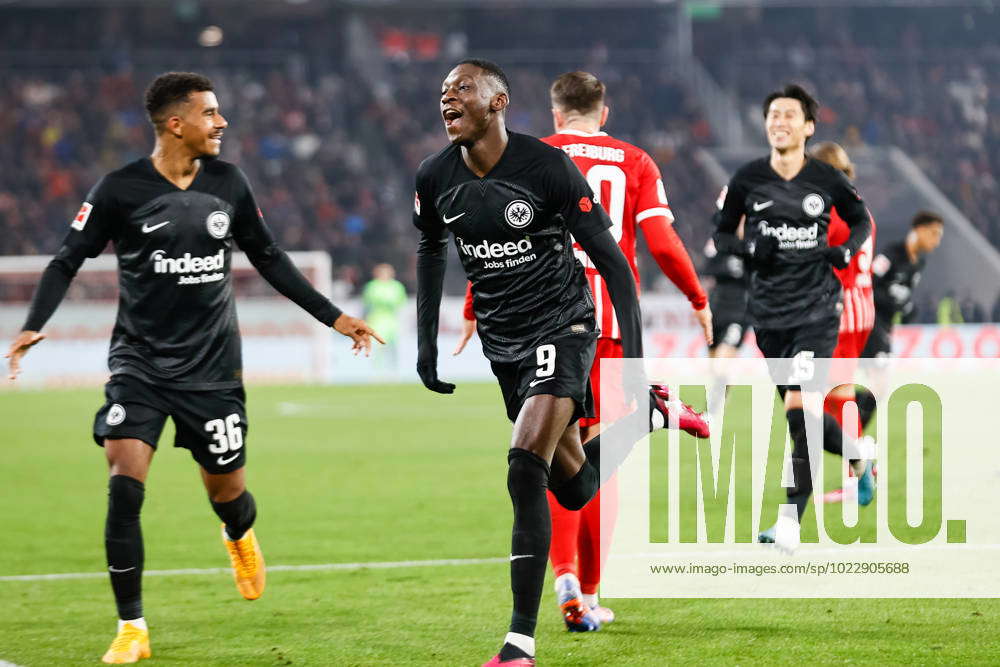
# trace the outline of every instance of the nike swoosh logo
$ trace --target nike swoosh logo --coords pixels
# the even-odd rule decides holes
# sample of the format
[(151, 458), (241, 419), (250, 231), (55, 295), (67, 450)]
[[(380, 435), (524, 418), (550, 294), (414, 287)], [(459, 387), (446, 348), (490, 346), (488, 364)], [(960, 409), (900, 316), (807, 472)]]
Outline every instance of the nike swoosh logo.
[(240, 455), (237, 453), (228, 458), (225, 458), (220, 456), (217, 460), (217, 464), (221, 466), (229, 463), (236, 459)]
[(449, 218), (445, 216), (443, 219), (444, 224), (449, 224), (462, 217), (467, 213), (463, 212), (459, 214), (450, 218)]
[(109, 572), (116, 573), (122, 573), (134, 570), (137, 568), (133, 566), (129, 568), (121, 569), (117, 569), (113, 566), (109, 566), (108, 568)]
[(511, 555), (510, 557), (510, 561), (513, 561), (524, 558), (533, 557), (533, 555), (529, 554), (527, 555)]
[(754, 212), (758, 212), (767, 208), (774, 204), (773, 199), (765, 202), (754, 202), (753, 205)]
[(529, 383), (529, 387), (533, 387), (539, 384), (555, 379), (554, 375), (553, 377), (549, 377), (542, 379), (536, 379)]
[(170, 220), (151, 226), (146, 223), (142, 226), (141, 231), (144, 233), (149, 233), (166, 225), (170, 224)]

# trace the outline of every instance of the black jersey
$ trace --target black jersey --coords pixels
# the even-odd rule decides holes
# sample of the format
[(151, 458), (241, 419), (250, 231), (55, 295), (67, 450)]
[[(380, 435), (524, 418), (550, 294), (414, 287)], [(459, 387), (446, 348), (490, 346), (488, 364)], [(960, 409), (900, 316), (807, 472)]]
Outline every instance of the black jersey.
[(717, 218), (718, 232), (733, 235), (744, 215), (747, 242), (752, 243), (763, 236), (772, 236), (777, 242), (777, 252), (772, 262), (765, 266), (751, 265), (749, 294), (751, 319), (756, 326), (770, 328), (788, 328), (828, 318), (836, 314), (840, 305), (841, 286), (825, 256), (830, 211), (834, 207), (852, 230), (851, 238), (844, 245), (854, 254), (870, 232), (869, 218), (861, 197), (842, 172), (817, 159), (809, 158), (796, 176), (787, 181), (776, 173), (767, 157), (747, 163), (733, 175)]
[[(230, 275), (231, 253), (234, 240), (273, 285), (327, 325), (331, 325), (340, 312), (299, 274), (275, 242), (261, 215), (245, 175), (235, 166), (220, 160), (205, 160), (190, 187), (183, 191), (160, 174), (148, 158), (143, 158), (107, 175), (89, 193), (62, 246), (46, 273), (66, 275), (66, 286), (86, 257), (96, 257), (112, 240), (119, 263), (119, 306), (109, 352), (109, 369), (113, 375), (132, 375), (151, 383), (196, 390), (238, 387), (242, 380), (241, 344)], [(63, 295), (43, 275), (25, 329), (40, 330)]]
[(564, 152), (527, 135), (509, 132), (506, 150), (492, 170), (481, 179), (466, 166), (459, 146), (452, 145), (425, 160), (417, 171), (414, 222), (426, 239), (443, 241), (450, 230), (473, 292), (473, 306), (485, 356), (493, 362), (513, 362), (531, 354), (540, 341), (580, 323), (593, 328), (594, 304), (582, 267), (573, 255), (571, 234), (577, 239), (589, 239), (612, 225), (581, 173)]
[(919, 281), (927, 259), (919, 254), (915, 262), (911, 262), (904, 242), (897, 242), (889, 246), (873, 260), (872, 265), (876, 326), (887, 328), (891, 326), (896, 313), (901, 313), (905, 319), (913, 312), (913, 293)]

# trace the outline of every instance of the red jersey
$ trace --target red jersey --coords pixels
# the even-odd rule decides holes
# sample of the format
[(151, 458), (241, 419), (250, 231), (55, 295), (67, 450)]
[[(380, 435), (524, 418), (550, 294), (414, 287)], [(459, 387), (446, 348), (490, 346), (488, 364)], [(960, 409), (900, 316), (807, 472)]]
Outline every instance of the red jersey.
[[(707, 299), (687, 251), (673, 228), (673, 217), (659, 170), (649, 155), (639, 148), (601, 132), (593, 134), (568, 129), (540, 140), (563, 149), (584, 175), (595, 195), (595, 200), (604, 207), (612, 221), (611, 234), (618, 243), (631, 267), (638, 287), (640, 278), (636, 258), (637, 227), (641, 227), (651, 253), (661, 269), (688, 298), (695, 310), (706, 307)], [(573, 244), (576, 255), (583, 266), (595, 300), (595, 317), (603, 338), (620, 339), (620, 332), (610, 296), (598, 271), (578, 244)], [(474, 319), (471, 313), (471, 295), (467, 289), (466, 319)]]
[[(872, 274), (872, 262), (874, 253), (876, 229), (875, 222), (869, 210), (872, 228), (870, 236), (861, 246), (845, 269), (833, 269), (843, 287), (843, 308), (839, 330), (842, 334), (866, 331), (873, 329), (875, 319)], [(848, 226), (840, 217), (837, 211), (832, 209), (828, 231), (828, 244), (832, 246), (839, 245), (846, 241), (850, 232)]]

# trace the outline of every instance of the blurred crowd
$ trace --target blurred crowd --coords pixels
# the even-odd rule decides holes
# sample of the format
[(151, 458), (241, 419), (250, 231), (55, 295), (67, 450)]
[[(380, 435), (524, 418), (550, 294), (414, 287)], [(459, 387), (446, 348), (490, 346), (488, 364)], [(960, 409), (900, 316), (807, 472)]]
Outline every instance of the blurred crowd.
[[(629, 22), (609, 20), (609, 11), (580, 11), (568, 22), (560, 11), (512, 9), (437, 11), (359, 12), (330, 5), (259, 3), (234, 13), (233, 6), (182, 2), (138, 7), (70, 7), (58, 12), (4, 8), (0, 25), (0, 133), (0, 255), (54, 253), (84, 195), (102, 174), (149, 152), (153, 137), (141, 105), (142, 90), (155, 74), (166, 69), (195, 69), (212, 77), (228, 121), (223, 156), (247, 171), (264, 214), (284, 246), (291, 250), (328, 250), (341, 293), (357, 293), (377, 263), (391, 262), (405, 284), (413, 288), (415, 234), (410, 222), (413, 175), (421, 159), (446, 144), (437, 104), (439, 82), (453, 62), (470, 54), (496, 59), (507, 69), (512, 85), (511, 129), (541, 136), (552, 133), (547, 89), (554, 76), (571, 69), (590, 69), (607, 83), (611, 115), (606, 130), (647, 150), (660, 166), (681, 237), (699, 262), (719, 186), (696, 160), (695, 149), (717, 142), (707, 116), (682, 75), (670, 67), (671, 12), (659, 8), (631, 9)], [(999, 19), (930, 9), (904, 14), (924, 20), (887, 20), (875, 10), (726, 9), (713, 21), (695, 22), (695, 53), (724, 88), (738, 93), (747, 118), (759, 124), (758, 95), (780, 81), (800, 80), (820, 91), (822, 136), (854, 146), (896, 144), (903, 147), (994, 244), (1000, 243), (1000, 115), (996, 111), (1000, 79)], [(658, 281), (654, 262), (641, 262), (647, 286)], [(452, 275), (449, 287), (459, 291), (462, 283)]]
[[(365, 66), (349, 65), (350, 35), (344, 37), (346, 16), (327, 16), (323, 22), (270, 17), (265, 28), (244, 17), (242, 30), (225, 29), (227, 51), (190, 47), (196, 58), (183, 66), (211, 76), (228, 122), (222, 157), (246, 170), (265, 216), (286, 249), (325, 249), (332, 255), (338, 289), (356, 293), (377, 262), (391, 262), (412, 287), (416, 235), (411, 226), (412, 178), (421, 159), (446, 145), (437, 104), (438, 85), (452, 62), (466, 55), (471, 41), (487, 52), (508, 47), (493, 21), (467, 17), (433, 33), (419, 32), (420, 14), (396, 17), (392, 28), (374, 20), (361, 21), (362, 41), (369, 37), (378, 47), (361, 55)], [(76, 10), (59, 13), (22, 12), (0, 27), (0, 39), (7, 39), (0, 57), (16, 63), (0, 81), (0, 162), (17, 167), (0, 170), (0, 254), (53, 254), (87, 191), (104, 173), (150, 152), (153, 137), (141, 105), (142, 89), (159, 70), (183, 68), (150, 48), (181, 47), (198, 40), (197, 24), (181, 16), (107, 9), (101, 11), (99, 44), (88, 47), (94, 18)], [(513, 103), (507, 123), (512, 129), (541, 136), (552, 132), (547, 90), (552, 78), (565, 70), (587, 66), (607, 81), (613, 108), (609, 131), (646, 148), (661, 166), (682, 234), (702, 243), (715, 192), (687, 148), (712, 141), (709, 125), (680, 80), (650, 63), (612, 57), (618, 44), (632, 43), (624, 32), (579, 52), (583, 61), (546, 59), (546, 54), (509, 66)], [(248, 30), (261, 37), (261, 49), (249, 52)], [(62, 49), (53, 51), (47, 35), (62, 34)], [(575, 27), (582, 35), (595, 27), (584, 23)], [(544, 33), (552, 26), (533, 26)]]

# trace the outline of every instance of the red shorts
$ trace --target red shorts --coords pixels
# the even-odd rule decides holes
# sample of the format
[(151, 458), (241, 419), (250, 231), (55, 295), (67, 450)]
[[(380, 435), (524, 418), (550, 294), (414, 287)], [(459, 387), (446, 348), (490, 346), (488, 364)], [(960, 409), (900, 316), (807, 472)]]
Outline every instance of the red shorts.
[(833, 353), (833, 358), (860, 358), (872, 329), (866, 329), (866, 330), (850, 332), (839, 332), (837, 345)]
[[(584, 418), (579, 421), (579, 426), (583, 428), (601, 423), (601, 383), (600, 360), (605, 358), (610, 359), (618, 359), (623, 358), (623, 349), (621, 341), (603, 337), (598, 339), (594, 362), (590, 374), (590, 379), (594, 401), (594, 416), (590, 418)], [(610, 414), (605, 414), (603, 419), (607, 422), (611, 422), (625, 415), (627, 411), (623, 404), (620, 408), (616, 407)], [(612, 387), (620, 397), (622, 393), (620, 374), (616, 374), (614, 378), (608, 378)], [(618, 403), (624, 403), (619, 399)]]
[(862, 331), (846, 332), (839, 332), (837, 345), (832, 355), (833, 359), (843, 360), (834, 363), (831, 369), (832, 379), (835, 385), (854, 382), (854, 375), (857, 365), (857, 361), (865, 347), (868, 338), (871, 332), (870, 328)]

